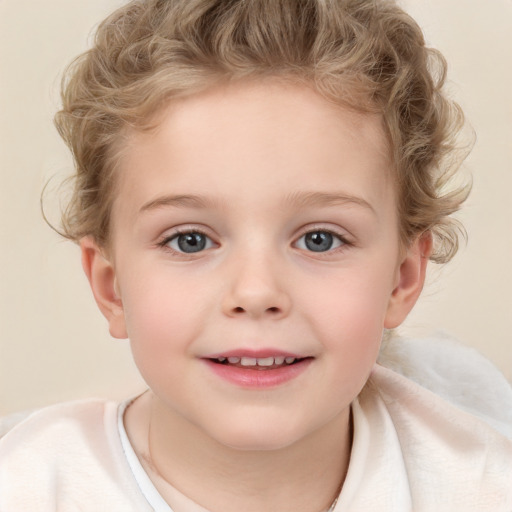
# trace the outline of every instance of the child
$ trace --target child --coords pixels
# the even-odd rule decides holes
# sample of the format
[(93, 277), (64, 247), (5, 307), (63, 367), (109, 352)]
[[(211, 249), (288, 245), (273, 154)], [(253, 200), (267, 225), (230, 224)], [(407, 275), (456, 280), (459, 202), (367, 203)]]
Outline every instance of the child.
[(390, 0), (139, 0), (128, 3), (101, 24), (94, 47), (75, 63), (66, 82), (57, 124), (76, 160), (75, 194), (63, 219), (64, 235), (80, 244), (84, 270), (113, 337), (130, 339), (134, 359), (150, 390), (123, 403), (84, 401), (43, 409), (12, 430), (0, 443), (0, 510), (5, 511), (313, 511), (512, 511), (512, 444), (490, 426), (393, 371), (375, 364), (384, 330), (399, 326), (421, 293), (428, 259), (446, 263), (457, 250), (457, 230), (450, 217), (467, 197), (467, 188), (447, 190), (446, 184), (454, 170), (446, 166), (462, 114), (441, 92), (445, 68), (442, 57), (425, 47), (419, 27)]

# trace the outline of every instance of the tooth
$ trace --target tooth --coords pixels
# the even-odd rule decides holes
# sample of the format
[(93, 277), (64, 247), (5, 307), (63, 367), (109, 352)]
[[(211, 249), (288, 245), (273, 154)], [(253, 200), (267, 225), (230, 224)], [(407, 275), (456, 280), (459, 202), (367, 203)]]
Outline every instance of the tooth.
[(232, 364), (238, 364), (240, 362), (240, 358), (238, 357), (228, 357), (228, 362)]
[(286, 357), (285, 360), (286, 363), (289, 364), (293, 363), (296, 359), (295, 357)]
[(275, 357), (274, 358), (274, 363), (277, 365), (282, 365), (284, 363), (285, 359), (285, 357), (283, 356), (277, 356)]
[(240, 363), (243, 366), (255, 366), (257, 361), (256, 358), (244, 357), (242, 357)]
[(265, 358), (258, 358), (257, 361), (257, 365), (266, 367), (267, 366), (272, 366), (274, 363), (274, 358), (272, 357), (269, 357)]
[(226, 361), (226, 357), (220, 357), (216, 359), (220, 362), (222, 362)]

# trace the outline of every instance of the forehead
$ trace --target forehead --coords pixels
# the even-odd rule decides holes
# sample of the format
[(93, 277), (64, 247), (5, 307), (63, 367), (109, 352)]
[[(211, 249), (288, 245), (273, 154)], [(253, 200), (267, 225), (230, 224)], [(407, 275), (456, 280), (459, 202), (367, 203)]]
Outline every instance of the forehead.
[[(134, 140), (146, 145), (157, 141), (156, 135), (164, 135), (166, 130), (171, 131), (175, 128), (174, 136), (180, 145), (187, 142), (191, 145), (199, 141), (228, 135), (233, 145), (239, 140), (250, 138), (262, 145), (274, 140), (273, 133), (289, 134), (288, 141), (295, 142), (300, 138), (311, 145), (328, 147), (337, 136), (364, 150), (370, 149), (386, 159), (389, 153), (382, 116), (376, 114), (364, 113), (330, 101), (310, 87), (270, 78), (258, 81), (240, 81), (214, 86), (200, 93), (173, 101), (155, 116), (156, 131), (132, 132)], [(219, 146), (219, 150), (226, 151), (226, 146)]]
[(215, 87), (198, 94), (172, 102), (156, 118), (155, 129), (146, 132), (134, 131), (130, 133), (120, 161), (116, 202), (126, 194), (131, 195), (130, 203), (140, 206), (162, 193), (162, 189), (176, 194), (194, 192), (221, 197), (229, 192), (243, 196), (264, 194), (267, 198), (275, 193), (277, 201), (284, 189), (293, 194), (302, 190), (328, 192), (334, 188), (349, 188), (348, 192), (359, 196), (370, 203), (389, 191), (391, 182), (389, 152), (381, 116), (360, 113), (331, 103), (309, 87), (268, 81), (229, 84)]

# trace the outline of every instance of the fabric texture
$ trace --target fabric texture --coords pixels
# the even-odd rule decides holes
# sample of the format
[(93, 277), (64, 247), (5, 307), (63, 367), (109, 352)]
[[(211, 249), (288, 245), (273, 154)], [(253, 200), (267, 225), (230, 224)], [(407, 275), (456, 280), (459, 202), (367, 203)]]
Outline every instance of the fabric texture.
[(494, 428), (512, 440), (512, 387), (499, 370), (487, 359), (475, 349), (467, 346), (445, 333), (438, 332), (431, 336), (423, 338), (404, 338), (395, 336), (382, 343), (378, 363), (416, 382), (463, 410), (483, 419)]
[(391, 370), (377, 366), (365, 388), (354, 405), (354, 437), (353, 452), (346, 481), (336, 511), (368, 511), (373, 510), (403, 512), (494, 511), (512, 511), (512, 443), (492, 429), (483, 421), (454, 407), (434, 394)]
[[(455, 407), (433, 393), (393, 371), (376, 365), (368, 383), (352, 406), (354, 422), (354, 440), (348, 473), (335, 511), (421, 512), (425, 511), (512, 512), (512, 443), (482, 420)], [(0, 441), (0, 508), (1, 512), (49, 511), (70, 512), (128, 512), (132, 511), (193, 512), (205, 510), (176, 491), (176, 503), (165, 505), (140, 466), (126, 437), (123, 444), (123, 428), (118, 416), (126, 404), (92, 400), (54, 406), (37, 412), (15, 428)]]

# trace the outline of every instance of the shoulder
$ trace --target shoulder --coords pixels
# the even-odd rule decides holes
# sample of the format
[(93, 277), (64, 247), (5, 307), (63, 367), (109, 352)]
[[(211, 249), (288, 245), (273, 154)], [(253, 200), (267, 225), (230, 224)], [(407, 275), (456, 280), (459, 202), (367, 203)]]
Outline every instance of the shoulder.
[[(0, 441), (0, 453), (3, 457), (12, 456), (22, 457), (28, 452), (27, 448), (34, 445), (40, 448), (49, 442), (53, 446), (64, 446), (72, 439), (75, 449), (79, 449), (76, 440), (95, 437), (98, 442), (102, 442), (105, 435), (105, 427), (112, 427), (115, 423), (117, 403), (98, 400), (85, 400), (60, 404), (43, 408), (29, 415), (10, 430)], [(55, 451), (54, 455), (58, 457), (59, 453)]]
[(379, 357), (379, 364), (396, 372), (419, 384), (458, 408), (482, 419), (496, 430), (512, 440), (512, 386), (495, 366), (476, 350), (442, 333), (426, 338), (408, 338), (394, 337), (384, 342)]
[[(410, 485), (412, 497), (429, 503), (437, 510), (453, 510), (464, 505), (466, 510), (511, 511), (512, 507), (512, 442), (493, 428), (485, 421), (453, 405), (429, 390), (393, 371), (376, 365), (362, 400), (368, 400), (367, 404), (380, 402), (384, 406), (396, 433)], [(453, 508), (446, 508), (449, 502)]]
[[(117, 427), (119, 403), (100, 400), (86, 400), (56, 405), (43, 409), (31, 415), (7, 433), (0, 441), (0, 507), (1, 511), (48, 510), (97, 510), (98, 502), (93, 500), (101, 498), (101, 511), (108, 502), (115, 506), (111, 510), (119, 510), (117, 504), (130, 496), (132, 488), (136, 488), (124, 458)], [(127, 510), (135, 510), (127, 501)]]

